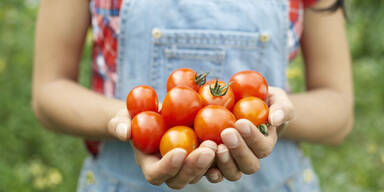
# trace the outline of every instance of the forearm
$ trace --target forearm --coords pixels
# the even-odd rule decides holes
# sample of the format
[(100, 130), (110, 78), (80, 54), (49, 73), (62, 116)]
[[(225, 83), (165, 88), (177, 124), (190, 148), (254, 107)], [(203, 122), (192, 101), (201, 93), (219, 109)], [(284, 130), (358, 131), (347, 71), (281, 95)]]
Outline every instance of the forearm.
[(76, 82), (64, 79), (51, 81), (40, 86), (34, 91), (33, 102), (33, 107), (37, 117), (46, 128), (56, 131), (74, 135), (92, 138), (104, 138), (108, 137), (107, 129), (107, 125), (110, 119), (124, 106), (124, 102), (114, 99), (105, 97), (83, 87)]
[(351, 129), (353, 122), (353, 103), (350, 98), (346, 98), (341, 94), (331, 89), (319, 88), (320, 89), (311, 90), (304, 93), (292, 94), (289, 96), (295, 108), (295, 118), (290, 123), (284, 134), (284, 138), (301, 141), (305, 141), (324, 144), (339, 144)]

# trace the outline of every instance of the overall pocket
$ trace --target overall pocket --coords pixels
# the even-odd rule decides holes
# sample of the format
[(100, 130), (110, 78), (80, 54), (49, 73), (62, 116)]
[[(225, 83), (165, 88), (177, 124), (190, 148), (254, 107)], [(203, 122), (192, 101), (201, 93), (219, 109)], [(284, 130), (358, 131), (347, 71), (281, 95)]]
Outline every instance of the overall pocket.
[(212, 30), (182, 29), (158, 29), (156, 28), (152, 30), (152, 38), (153, 46), (150, 76), (151, 81), (155, 87), (165, 87), (165, 81), (171, 72), (179, 68), (190, 68), (198, 72), (210, 72), (210, 79), (215, 79), (217, 78), (226, 80), (230, 75), (234, 73), (234, 68), (243, 69), (255, 69), (255, 63), (259, 64), (263, 63), (263, 54), (267, 45), (265, 38), (267, 38), (266, 33), (254, 32), (256, 33), (247, 32)]
[(166, 72), (167, 74), (178, 68), (189, 68), (193, 69), (198, 72), (210, 72), (210, 77), (217, 78), (221, 78), (222, 72), (223, 63), (225, 59), (225, 52), (222, 50), (197, 49), (185, 48), (178, 48), (175, 46), (171, 48), (166, 48), (164, 51), (167, 71)]

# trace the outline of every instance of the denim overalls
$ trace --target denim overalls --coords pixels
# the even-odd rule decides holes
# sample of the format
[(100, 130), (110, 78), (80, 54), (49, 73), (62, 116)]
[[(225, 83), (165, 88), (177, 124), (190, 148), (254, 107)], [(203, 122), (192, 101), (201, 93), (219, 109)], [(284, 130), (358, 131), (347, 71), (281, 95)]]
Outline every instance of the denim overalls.
[[(199, 71), (210, 71), (210, 78), (218, 78), (227, 82), (234, 73), (243, 70), (256, 70), (265, 76), (270, 86), (286, 88), (286, 70), (288, 62), (287, 37), (288, 24), (288, 0), (124, 0), (120, 14), (121, 21), (120, 26), (117, 67), (118, 77), (116, 96), (123, 101), (130, 90), (137, 85), (146, 84), (151, 86), (156, 90), (160, 102), (165, 97), (167, 76), (175, 69), (187, 67)], [(261, 160), (261, 169), (253, 175), (245, 175), (238, 181), (234, 182), (224, 181), (218, 184), (210, 184), (205, 177), (197, 184), (187, 186), (184, 191), (286, 191), (303, 192), (320, 191), (317, 178), (308, 159), (303, 156), (296, 142), (280, 139), (276, 145), (272, 154)], [(164, 184), (160, 186), (154, 186), (146, 182), (141, 170), (135, 162), (133, 151), (130, 144), (117, 141), (105, 141), (98, 158), (89, 158), (85, 161), (79, 182), (78, 191), (126, 192), (131, 191), (173, 191)]]

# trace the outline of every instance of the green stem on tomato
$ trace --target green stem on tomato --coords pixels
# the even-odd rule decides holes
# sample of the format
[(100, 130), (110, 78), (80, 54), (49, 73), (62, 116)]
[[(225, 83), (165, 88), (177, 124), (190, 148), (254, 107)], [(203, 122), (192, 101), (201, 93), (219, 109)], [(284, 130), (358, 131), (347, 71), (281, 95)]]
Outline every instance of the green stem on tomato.
[(258, 126), (257, 127), (262, 134), (266, 136), (268, 136), (268, 126), (266, 124), (262, 124)]
[(214, 87), (209, 86), (210, 90), (210, 93), (214, 96), (222, 96), (226, 95), (227, 91), (228, 93), (229, 85), (232, 83), (228, 83), (224, 86), (223, 86), (219, 84), (217, 79), (216, 79)]
[(204, 73), (200, 73), (202, 74), (196, 73), (195, 77), (195, 81), (197, 85), (201, 86), (205, 84), (206, 82), (207, 77), (209, 73), (210, 72), (206, 72)]

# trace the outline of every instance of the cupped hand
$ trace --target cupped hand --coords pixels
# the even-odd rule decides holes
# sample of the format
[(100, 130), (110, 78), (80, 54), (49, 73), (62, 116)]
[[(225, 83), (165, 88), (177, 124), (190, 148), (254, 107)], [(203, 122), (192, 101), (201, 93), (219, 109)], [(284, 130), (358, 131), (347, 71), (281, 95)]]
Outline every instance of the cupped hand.
[(234, 128), (228, 128), (222, 131), (221, 135), (223, 143), (219, 145), (216, 153), (217, 159), (217, 165), (218, 169), (215, 168), (209, 169), (206, 175), (208, 180), (213, 183), (216, 183), (221, 181), (223, 177), (231, 181), (235, 181), (241, 179), (242, 173), (247, 174), (254, 174), (260, 167), (260, 159), (261, 159), (269, 155), (273, 150), (278, 138), (277, 128), (293, 118), (294, 114), (293, 106), (286, 93), (282, 89), (274, 87), (269, 87), (269, 93), (266, 101), (269, 106), (269, 117), (268, 117), (270, 125), (268, 128), (268, 135), (266, 136), (261, 133), (256, 126), (246, 119), (239, 119), (235, 124)]
[(180, 189), (184, 188), (188, 184), (197, 183), (201, 178), (207, 171), (211, 166), (214, 160), (217, 146), (214, 142), (210, 141), (204, 141), (197, 149), (193, 151), (187, 156), (185, 150), (178, 148), (172, 150), (162, 157), (158, 154), (146, 154), (134, 148), (136, 163), (140, 166), (145, 177), (148, 182), (154, 185), (158, 185), (165, 183), (171, 188), (176, 189)]
[[(163, 157), (158, 154), (146, 154), (134, 148), (136, 162), (140, 166), (147, 181), (152, 184), (159, 185), (165, 183), (170, 187), (174, 189), (179, 189), (183, 188), (188, 184), (193, 184), (198, 182), (204, 175), (211, 166), (214, 159), (217, 146), (213, 141), (206, 141), (201, 143), (199, 147), (187, 156), (185, 150), (178, 148), (171, 150)], [(107, 132), (110, 137), (118, 139), (122, 141), (126, 141), (130, 140), (131, 134), (131, 119), (126, 108), (122, 108), (108, 123)]]

